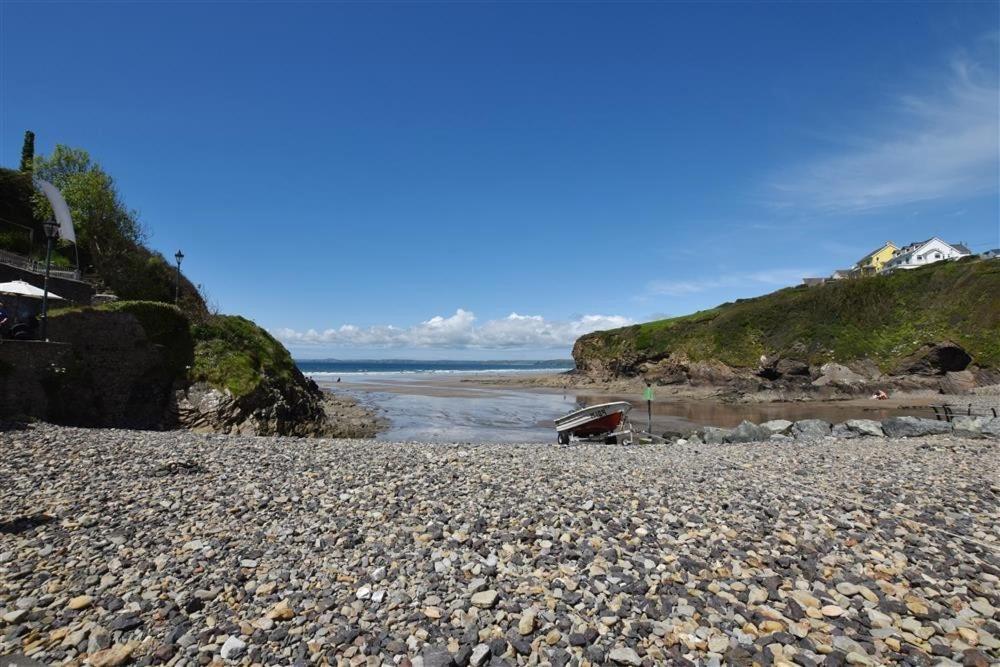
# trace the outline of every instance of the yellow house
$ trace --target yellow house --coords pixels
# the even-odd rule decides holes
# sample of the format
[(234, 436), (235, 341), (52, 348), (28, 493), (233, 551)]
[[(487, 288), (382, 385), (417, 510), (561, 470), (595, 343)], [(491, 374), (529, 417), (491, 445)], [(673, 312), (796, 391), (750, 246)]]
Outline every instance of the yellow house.
[(894, 255), (899, 250), (891, 241), (887, 241), (883, 246), (873, 251), (857, 262), (855, 266), (857, 271), (863, 276), (872, 275), (881, 271), (883, 267)]

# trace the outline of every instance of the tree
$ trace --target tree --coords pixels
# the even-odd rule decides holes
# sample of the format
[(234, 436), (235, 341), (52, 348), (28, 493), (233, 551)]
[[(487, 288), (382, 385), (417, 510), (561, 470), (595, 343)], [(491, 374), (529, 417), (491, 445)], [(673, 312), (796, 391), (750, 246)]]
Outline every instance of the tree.
[(32, 173), (34, 158), (34, 143), (35, 135), (31, 130), (26, 130), (24, 136), (20, 166), (20, 171), (28, 174)]

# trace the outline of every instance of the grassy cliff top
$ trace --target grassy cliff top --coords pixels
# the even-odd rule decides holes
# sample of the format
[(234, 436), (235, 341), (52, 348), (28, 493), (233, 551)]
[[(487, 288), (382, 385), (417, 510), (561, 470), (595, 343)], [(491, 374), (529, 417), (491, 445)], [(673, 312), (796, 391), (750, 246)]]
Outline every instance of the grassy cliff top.
[(917, 269), (865, 278), (832, 282), (821, 286), (788, 288), (760, 297), (729, 303), (690, 315), (586, 335), (578, 340), (573, 353), (579, 367), (585, 367), (588, 359), (658, 360), (677, 352), (695, 361), (717, 360), (733, 367), (755, 367), (762, 356), (779, 354), (814, 364), (871, 358), (886, 371), (926, 343), (950, 340), (962, 346), (980, 367), (1000, 368), (1000, 261), (969, 259), (952, 262), (941, 262)]

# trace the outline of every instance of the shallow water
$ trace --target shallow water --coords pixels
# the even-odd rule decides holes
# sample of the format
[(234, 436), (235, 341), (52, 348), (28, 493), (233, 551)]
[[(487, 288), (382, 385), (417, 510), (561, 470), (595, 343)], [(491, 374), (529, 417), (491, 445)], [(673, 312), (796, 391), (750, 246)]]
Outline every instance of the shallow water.
[[(511, 387), (491, 387), (460, 382), (454, 375), (445, 380), (430, 374), (411, 373), (403, 374), (380, 373), (344, 375), (340, 384), (328, 377), (313, 376), (323, 388), (352, 395), (390, 421), (390, 427), (378, 435), (378, 439), (388, 441), (448, 442), (555, 442), (554, 419), (579, 407), (617, 400), (629, 400), (635, 406), (630, 415), (634, 427), (644, 429), (647, 425), (646, 403), (638, 397), (602, 394), (580, 390), (553, 390)], [(653, 433), (707, 426), (732, 427), (745, 419), (757, 423), (773, 419), (819, 418), (834, 422), (855, 418), (881, 419), (902, 414), (927, 414), (926, 410), (885, 406), (874, 401), (744, 404), (731, 404), (708, 400), (665, 400), (653, 402)]]

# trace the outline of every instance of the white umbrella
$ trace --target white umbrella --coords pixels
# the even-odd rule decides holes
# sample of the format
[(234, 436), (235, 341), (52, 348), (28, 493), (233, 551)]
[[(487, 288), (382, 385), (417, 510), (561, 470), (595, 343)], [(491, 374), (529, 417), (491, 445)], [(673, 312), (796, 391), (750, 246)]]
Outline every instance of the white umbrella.
[[(13, 295), (21, 297), (36, 298), (40, 299), (43, 298), (43, 290), (21, 280), (0, 283), (0, 294)], [(65, 300), (51, 291), (47, 294), (49, 299), (60, 300)]]

